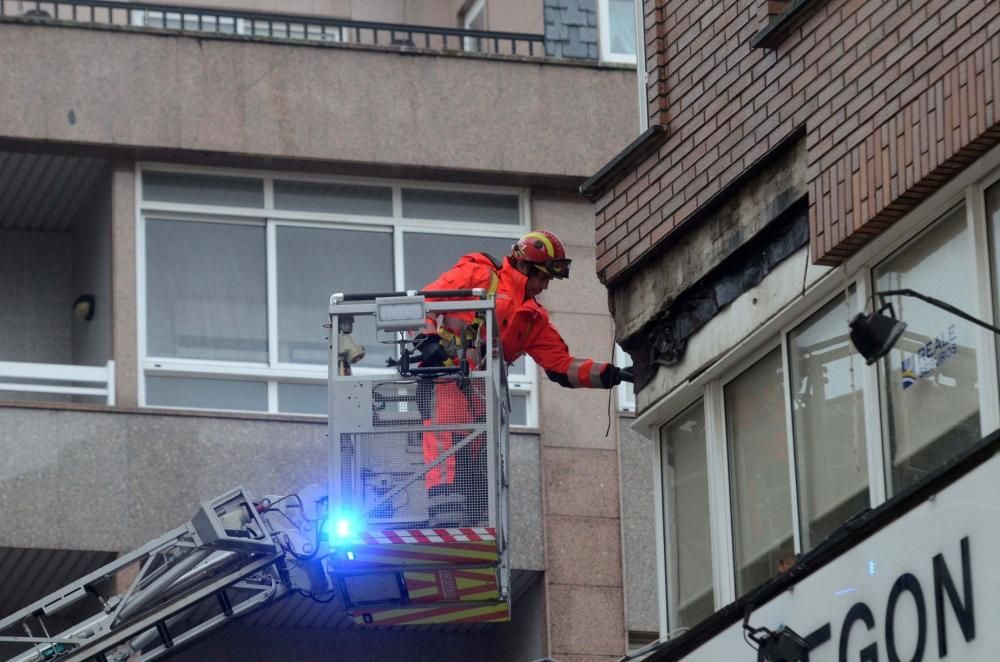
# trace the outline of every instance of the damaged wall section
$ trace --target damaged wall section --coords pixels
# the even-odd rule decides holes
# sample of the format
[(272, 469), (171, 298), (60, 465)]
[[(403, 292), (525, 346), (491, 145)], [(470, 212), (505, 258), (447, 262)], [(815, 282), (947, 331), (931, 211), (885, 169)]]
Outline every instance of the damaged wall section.
[(808, 222), (806, 210), (806, 155), (804, 134), (798, 132), (795, 139), (783, 143), (767, 154), (737, 183), (703, 206), (701, 212), (653, 256), (610, 290), (609, 304), (616, 323), (616, 339), (632, 356), (636, 366), (637, 391), (652, 378), (658, 365), (673, 365), (681, 359), (687, 339), (738, 295), (757, 284), (773, 267), (808, 241)]
[(698, 331), (732, 301), (761, 282), (779, 263), (807, 244), (809, 239), (808, 206), (806, 198), (802, 198), (783, 214), (721, 263), (707, 275), (677, 297), (661, 314), (641, 332), (630, 338), (623, 347), (631, 354), (635, 367), (635, 387), (637, 392), (647, 384), (659, 366), (673, 366), (681, 361), (689, 337)]

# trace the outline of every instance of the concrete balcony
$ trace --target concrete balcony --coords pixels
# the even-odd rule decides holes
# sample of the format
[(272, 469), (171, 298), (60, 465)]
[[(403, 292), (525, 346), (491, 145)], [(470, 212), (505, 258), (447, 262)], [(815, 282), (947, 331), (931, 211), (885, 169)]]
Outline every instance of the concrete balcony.
[(118, 152), (161, 159), (195, 153), (200, 160), (257, 157), (264, 163), (296, 164), (358, 174), (399, 173), (411, 169), (431, 176), (464, 173), (468, 179), (502, 177), (561, 183), (587, 177), (635, 136), (637, 127), (635, 70), (628, 67), (515, 55), (306, 39), (296, 40), (131, 26), (0, 16), (0, 58), (15, 65), (0, 70), (0, 116), (7, 118), (0, 130), (0, 140), (63, 142), (86, 146), (113, 146)]

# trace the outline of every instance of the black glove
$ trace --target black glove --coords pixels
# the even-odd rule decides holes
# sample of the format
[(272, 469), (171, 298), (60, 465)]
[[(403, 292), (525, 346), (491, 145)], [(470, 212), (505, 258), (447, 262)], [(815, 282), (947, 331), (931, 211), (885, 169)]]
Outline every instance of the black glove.
[(441, 339), (437, 334), (420, 334), (415, 339), (415, 347), (420, 350), (420, 356), (418, 360), (421, 362), (422, 367), (439, 367), (444, 365), (448, 357), (440, 343)]
[(601, 384), (603, 388), (610, 388), (624, 382), (633, 382), (633, 368), (630, 366), (625, 368), (621, 368), (609, 364), (605, 370), (601, 374)]

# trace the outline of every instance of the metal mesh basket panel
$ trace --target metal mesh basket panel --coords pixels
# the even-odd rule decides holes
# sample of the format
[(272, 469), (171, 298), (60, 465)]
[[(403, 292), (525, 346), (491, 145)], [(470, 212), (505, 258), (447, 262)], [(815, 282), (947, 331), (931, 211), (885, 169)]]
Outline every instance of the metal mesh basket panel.
[(484, 377), (456, 378), (429, 379), (372, 379), (370, 383), (371, 405), (370, 431), (341, 434), (341, 484), (343, 502), (362, 517), (369, 528), (393, 529), (400, 528), (488, 526), (490, 495), (488, 476), (490, 456), (495, 453), (496, 424), (488, 425), (486, 402), (493, 384)]

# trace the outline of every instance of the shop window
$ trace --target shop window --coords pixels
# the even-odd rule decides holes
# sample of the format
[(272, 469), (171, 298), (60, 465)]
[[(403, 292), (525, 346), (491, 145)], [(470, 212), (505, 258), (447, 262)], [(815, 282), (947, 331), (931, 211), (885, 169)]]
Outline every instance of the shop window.
[(785, 415), (782, 359), (780, 349), (776, 349), (724, 386), (725, 412), (730, 472), (730, 491), (734, 526), (733, 537), (737, 595), (742, 595), (775, 575), (793, 560), (794, 552), (787, 431)]
[[(890, 492), (896, 493), (920, 480), (980, 438), (980, 427), (977, 358), (977, 327), (952, 314), (914, 298), (890, 297), (896, 316), (907, 323), (906, 331), (882, 362), (884, 402), (883, 423), (886, 428), (891, 459)], [(964, 207), (959, 207), (940, 223), (876, 268), (875, 275), (878, 290), (909, 288), (926, 295), (943, 299), (957, 308), (968, 311), (976, 311), (976, 284), (971, 238), (967, 227)]]
[(791, 410), (796, 461), (801, 548), (805, 550), (819, 543), (853, 515), (869, 506), (868, 469), (864, 419), (863, 362), (850, 343), (846, 321), (857, 306), (853, 288), (847, 303), (842, 295), (837, 297), (788, 334)]
[[(1000, 318), (1000, 243), (1000, 193), (1000, 179), (984, 191), (985, 203), (986, 222), (990, 238), (992, 261), (992, 269), (994, 312), (994, 325)], [(996, 339), (1000, 344), (1000, 336)]]
[(669, 624), (671, 630), (692, 626), (714, 612), (711, 541), (710, 533), (708, 476), (704, 406), (700, 400), (662, 428), (660, 432), (664, 501), (665, 530), (667, 539), (667, 573)]

